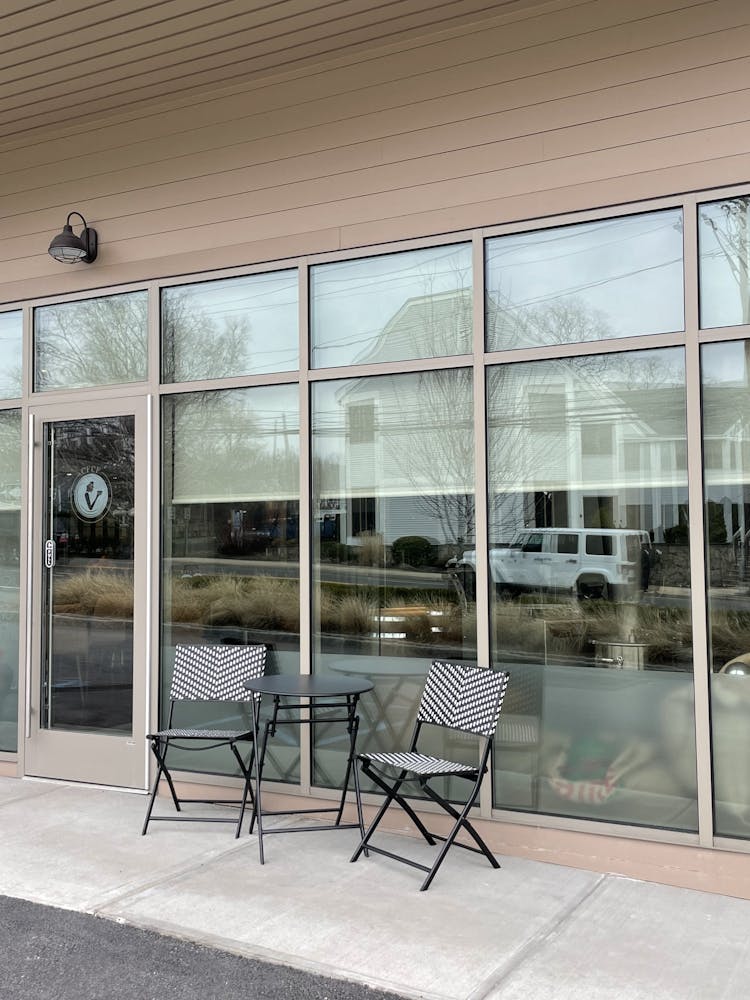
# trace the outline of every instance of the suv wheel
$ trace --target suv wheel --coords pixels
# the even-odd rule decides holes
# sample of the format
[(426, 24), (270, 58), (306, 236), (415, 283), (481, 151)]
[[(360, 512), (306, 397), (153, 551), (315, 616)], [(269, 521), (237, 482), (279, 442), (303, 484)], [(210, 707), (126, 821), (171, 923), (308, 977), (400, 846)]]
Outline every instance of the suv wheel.
[(592, 579), (579, 581), (577, 587), (577, 595), (579, 600), (608, 600), (610, 597), (610, 589), (606, 581), (602, 578), (596, 578)]

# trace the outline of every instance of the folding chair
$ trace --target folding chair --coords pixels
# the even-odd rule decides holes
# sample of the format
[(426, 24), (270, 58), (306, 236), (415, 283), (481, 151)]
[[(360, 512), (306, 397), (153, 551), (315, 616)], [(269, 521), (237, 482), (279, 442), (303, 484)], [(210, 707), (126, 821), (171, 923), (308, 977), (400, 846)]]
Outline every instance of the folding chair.
[[(240, 806), (235, 835), (239, 837), (248, 797), (253, 802), (251, 774), (255, 751), (252, 719), (245, 729), (178, 728), (173, 725), (176, 706), (180, 703), (211, 702), (251, 702), (256, 725), (260, 699), (244, 687), (245, 680), (259, 677), (264, 673), (266, 662), (266, 647), (262, 645), (243, 646), (235, 645), (177, 645), (170, 691), (170, 707), (167, 728), (147, 735), (158, 766), (142, 831), (144, 836), (151, 821), (235, 822), (232, 817), (210, 817), (175, 815), (151, 815), (162, 775), (166, 778), (177, 813), (181, 813), (183, 804), (196, 803)], [(243, 796), (238, 802), (219, 799), (179, 798), (166, 762), (169, 747), (185, 750), (208, 750), (221, 746), (229, 747), (238, 764), (244, 780)], [(237, 743), (250, 743), (250, 753), (246, 764), (237, 747)]]
[[(452, 845), (483, 854), (495, 869), (501, 867), (467, 817), (479, 793), (482, 777), (485, 773), (509, 677), (509, 673), (441, 661), (433, 661), (425, 683), (409, 750), (405, 752), (364, 753), (356, 755), (363, 773), (377, 784), (387, 795), (351, 860), (356, 861), (363, 852), (380, 854), (427, 872), (420, 889), (426, 891)], [(436, 840), (444, 842), (431, 867), (372, 845), (371, 838), (393, 800), (404, 809), (428, 844), (434, 846)], [(417, 745), (424, 725), (443, 727), (461, 733), (479, 735), (480, 752), (478, 765), (445, 760), (419, 752)], [(428, 831), (413, 809), (400, 793), (404, 783), (416, 783), (426, 795), (456, 820), (447, 838)], [(460, 811), (430, 786), (430, 780), (443, 777), (462, 778), (472, 783), (467, 799)], [(455, 840), (460, 829), (465, 829), (478, 846), (474, 847)]]

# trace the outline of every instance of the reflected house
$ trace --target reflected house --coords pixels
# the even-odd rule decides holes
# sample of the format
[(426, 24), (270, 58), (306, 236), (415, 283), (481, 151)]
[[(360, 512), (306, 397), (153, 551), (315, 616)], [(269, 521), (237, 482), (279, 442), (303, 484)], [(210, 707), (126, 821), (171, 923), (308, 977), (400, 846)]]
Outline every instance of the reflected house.
[[(654, 359), (648, 373), (653, 383), (641, 389), (626, 355), (617, 355), (622, 372), (593, 358), (578, 366), (562, 360), (528, 366), (498, 366), (489, 370), (488, 389), (491, 405), (488, 441), (491, 484), (489, 522), (492, 544), (508, 544), (519, 529), (531, 527), (626, 527), (649, 531), (656, 542), (667, 542), (687, 503), (684, 388), (679, 385), (681, 373)], [(468, 374), (468, 368), (434, 373), (368, 376), (341, 384), (336, 393), (336, 421), (330, 412), (326, 435), (346, 442), (344, 466), (320, 460), (320, 505), (318, 512), (321, 538), (354, 543), (363, 532), (379, 534), (386, 546), (412, 531), (415, 504), (420, 508), (420, 533), (439, 546), (473, 543), (475, 529), (471, 386), (459, 373)], [(413, 357), (420, 339), (456, 343), (456, 331), (471, 323), (471, 296), (467, 290), (409, 299), (384, 327), (375, 344), (359, 360), (367, 365)], [(513, 377), (523, 367), (524, 379)]]
[(664, 528), (678, 523), (680, 506), (686, 503), (685, 424), (684, 389), (670, 385), (674, 372), (661, 386), (639, 391), (617, 375), (617, 361), (626, 357), (616, 354), (606, 370), (593, 358), (584, 363), (555, 361), (531, 365), (497, 366), (490, 369), (488, 383), (490, 414), (488, 441), (491, 486), (490, 533), (495, 542), (508, 544), (517, 530), (529, 527), (599, 526), (637, 528), (653, 532), (656, 540), (664, 540)]
[(739, 580), (746, 580), (749, 568), (748, 546), (750, 542), (750, 487), (747, 482), (750, 469), (750, 400), (748, 394), (746, 373), (732, 385), (704, 386), (703, 404), (706, 433), (704, 440), (704, 479), (707, 504), (706, 508), (707, 534), (712, 553), (712, 582), (725, 584), (735, 582), (727, 574), (727, 560), (721, 567), (717, 565), (722, 547), (731, 549), (731, 562)]
[[(321, 410), (326, 416), (325, 432), (319, 434), (318, 464), (319, 520), (321, 537), (356, 545), (374, 532), (386, 547), (401, 537), (419, 534), (438, 547), (474, 540), (474, 467), (471, 375), (468, 367), (434, 372), (366, 376), (340, 383)], [(471, 292), (464, 290), (410, 298), (386, 324), (372, 347), (359, 359), (362, 364), (379, 364), (385, 359), (401, 361), (430, 351), (449, 352), (471, 325)], [(326, 461), (326, 440), (339, 460)]]
[(687, 502), (684, 389), (667, 384), (639, 391), (617, 377), (617, 355), (604, 380), (596, 362), (582, 364), (559, 361), (527, 367), (522, 381), (498, 366), (490, 372), (491, 410), (489, 432), (491, 490), (490, 509), (490, 538), (497, 544), (508, 544), (518, 529), (532, 527), (617, 527), (647, 530), (658, 543), (666, 540), (664, 531), (679, 523), (680, 511)]

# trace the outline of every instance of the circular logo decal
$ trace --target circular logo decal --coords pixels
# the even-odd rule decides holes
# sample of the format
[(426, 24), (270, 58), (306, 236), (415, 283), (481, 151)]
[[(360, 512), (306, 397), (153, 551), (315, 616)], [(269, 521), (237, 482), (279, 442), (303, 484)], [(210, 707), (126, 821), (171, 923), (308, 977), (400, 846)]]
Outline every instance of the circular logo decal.
[(77, 478), (71, 489), (71, 498), (72, 504), (78, 516), (85, 521), (92, 522), (101, 520), (106, 514), (109, 509), (111, 498), (111, 492), (109, 482), (102, 473), (84, 473)]

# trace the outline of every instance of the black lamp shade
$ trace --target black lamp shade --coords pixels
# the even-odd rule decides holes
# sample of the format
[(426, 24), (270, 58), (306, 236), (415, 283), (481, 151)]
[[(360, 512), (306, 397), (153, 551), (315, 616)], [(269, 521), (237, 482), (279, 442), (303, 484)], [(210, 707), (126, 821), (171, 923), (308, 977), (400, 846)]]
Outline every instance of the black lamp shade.
[(97, 253), (97, 235), (95, 230), (86, 226), (85, 222), (80, 236), (75, 235), (69, 221), (70, 215), (62, 232), (53, 238), (49, 246), (48, 252), (57, 261), (74, 264), (80, 262), (89, 263), (96, 259)]

